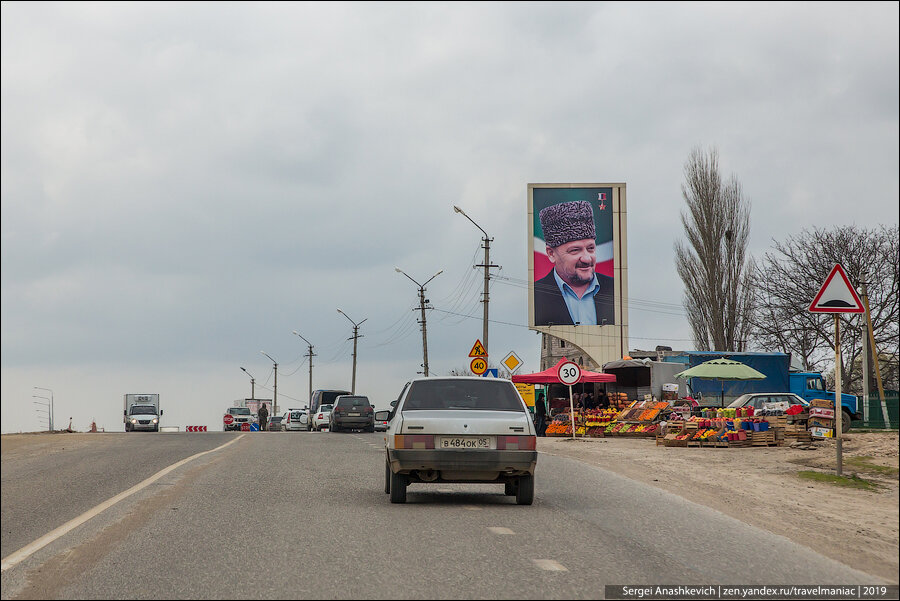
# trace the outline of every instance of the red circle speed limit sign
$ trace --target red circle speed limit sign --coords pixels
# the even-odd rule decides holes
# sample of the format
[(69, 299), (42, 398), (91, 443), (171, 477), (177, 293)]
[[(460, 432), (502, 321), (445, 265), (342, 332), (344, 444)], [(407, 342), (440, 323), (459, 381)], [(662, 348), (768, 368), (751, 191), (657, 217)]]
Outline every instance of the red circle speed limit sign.
[(234, 417), (230, 414), (226, 414), (223, 419), (225, 425), (230, 425), (234, 422)]
[(575, 363), (570, 361), (562, 364), (558, 369), (557, 375), (562, 384), (572, 385), (578, 382), (581, 377), (581, 368)]
[(472, 360), (470, 364), (470, 368), (473, 373), (477, 375), (481, 375), (485, 373), (487, 369), (487, 363), (485, 359), (481, 357), (477, 357)]

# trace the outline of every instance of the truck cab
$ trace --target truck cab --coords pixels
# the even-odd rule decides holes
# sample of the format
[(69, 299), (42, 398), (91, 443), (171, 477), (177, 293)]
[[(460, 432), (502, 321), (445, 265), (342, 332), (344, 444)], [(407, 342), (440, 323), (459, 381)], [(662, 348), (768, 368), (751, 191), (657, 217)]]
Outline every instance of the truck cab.
[[(809, 402), (815, 399), (823, 399), (835, 401), (835, 391), (827, 391), (825, 379), (822, 374), (814, 372), (790, 372), (790, 391)], [(857, 396), (841, 393), (841, 406), (844, 413), (842, 426), (845, 432), (849, 428), (851, 420), (859, 420), (863, 418), (858, 410)]]
[(126, 413), (125, 420), (125, 426), (126, 432), (137, 431), (159, 431), (159, 420), (161, 413), (154, 404), (144, 405), (135, 404), (130, 406)]

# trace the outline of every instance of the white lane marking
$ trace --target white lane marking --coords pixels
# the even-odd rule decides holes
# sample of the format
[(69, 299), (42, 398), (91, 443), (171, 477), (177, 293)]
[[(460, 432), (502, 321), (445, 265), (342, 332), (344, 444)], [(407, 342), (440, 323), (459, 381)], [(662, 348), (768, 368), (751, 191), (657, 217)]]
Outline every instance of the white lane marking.
[(464, 509), (472, 511), (479, 511), (483, 509), (481, 507), (469, 505), (470, 506), (464, 506)]
[(488, 530), (495, 534), (500, 535), (514, 535), (515, 533), (514, 531), (508, 528), (502, 527), (488, 527)]
[(548, 559), (532, 559), (533, 563), (539, 568), (543, 570), (550, 571), (569, 571), (563, 566), (554, 560)]
[(179, 461), (167, 467), (136, 485), (98, 505), (15, 552), (2, 559), (2, 566), (0, 566), (0, 572), (4, 572), (8, 569), (16, 565), (34, 553), (117, 503), (148, 486), (179, 467), (201, 456), (218, 451), (236, 442), (246, 435), (242, 433), (240, 436), (214, 449), (202, 452)]

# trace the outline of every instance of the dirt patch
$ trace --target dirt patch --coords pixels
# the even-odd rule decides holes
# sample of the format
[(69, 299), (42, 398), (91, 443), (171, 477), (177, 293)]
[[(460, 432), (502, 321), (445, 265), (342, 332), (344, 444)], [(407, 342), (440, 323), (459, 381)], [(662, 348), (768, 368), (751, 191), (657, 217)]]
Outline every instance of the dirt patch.
[(879, 433), (850, 433), (843, 440), (843, 475), (856, 475), (878, 485), (873, 492), (800, 479), (798, 472), (810, 468), (834, 473), (836, 462), (835, 441), (816, 442), (812, 450), (793, 449), (789, 447), (755, 447), (735, 449), (673, 447), (656, 446), (655, 440), (614, 437), (598, 439), (538, 438), (539, 452), (577, 459), (668, 491), (750, 524), (783, 536), (845, 564), (893, 583), (898, 583), (900, 528), (897, 470), (900, 440), (896, 432)]

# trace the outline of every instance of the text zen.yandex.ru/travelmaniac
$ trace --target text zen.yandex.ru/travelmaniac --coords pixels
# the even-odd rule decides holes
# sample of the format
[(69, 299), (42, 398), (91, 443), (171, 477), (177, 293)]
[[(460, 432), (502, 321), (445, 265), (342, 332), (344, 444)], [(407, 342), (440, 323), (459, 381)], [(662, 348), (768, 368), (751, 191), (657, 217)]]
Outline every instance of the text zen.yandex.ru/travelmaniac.
[(708, 585), (704, 586), (692, 585), (606, 585), (605, 590), (605, 599), (637, 599), (646, 600), (669, 599), (707, 599), (724, 600), (765, 598), (766, 599), (802, 599), (809, 600), (842, 599), (898, 599), (898, 585), (723, 585)]

